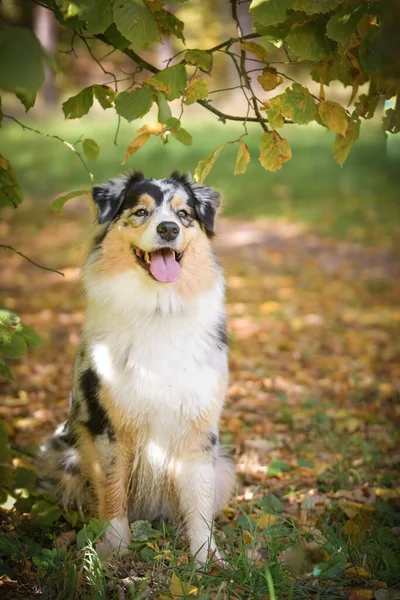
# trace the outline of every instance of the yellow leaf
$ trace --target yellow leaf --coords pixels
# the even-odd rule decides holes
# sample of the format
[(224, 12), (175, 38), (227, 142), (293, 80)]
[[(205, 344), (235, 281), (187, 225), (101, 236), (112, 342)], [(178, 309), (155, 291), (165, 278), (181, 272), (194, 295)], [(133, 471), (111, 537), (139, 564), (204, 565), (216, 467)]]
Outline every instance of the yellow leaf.
[(122, 164), (125, 164), (128, 159), (133, 155), (146, 143), (150, 136), (150, 133), (146, 132), (145, 132), (137, 136), (134, 140), (127, 148), (125, 156)]
[(246, 144), (241, 140), (240, 144), (236, 162), (235, 166), (234, 175), (246, 173), (245, 172), (248, 164), (250, 160), (250, 153), (248, 148)]
[(170, 93), (170, 87), (162, 81), (157, 79), (158, 78), (153, 76), (142, 81), (143, 85), (146, 85), (157, 91), (163, 92)]
[(164, 126), (162, 123), (156, 122), (154, 123), (150, 123), (146, 124), (141, 128), (138, 131), (138, 133), (148, 133), (154, 135), (159, 135), (164, 132)]
[(179, 597), (192, 596), (198, 594), (198, 588), (181, 581), (177, 575), (173, 573), (171, 579), (170, 592), (173, 597)]
[(367, 579), (371, 577), (370, 573), (365, 569), (362, 567), (350, 567), (346, 569), (345, 574), (346, 576), (354, 578), (358, 578)]
[(260, 84), (265, 91), (270, 91), (274, 89), (281, 84), (283, 80), (281, 76), (277, 74), (275, 69), (271, 68), (266, 68), (268, 69), (264, 69), (261, 75), (256, 78)]
[(210, 153), (209, 156), (199, 162), (195, 170), (194, 177), (198, 183), (202, 184), (211, 170), (214, 164), (220, 153), (226, 146), (226, 144), (223, 144)]
[(270, 527), (279, 523), (279, 519), (273, 515), (266, 513), (259, 517), (256, 521), (257, 525), (259, 529), (264, 529), (268, 527)]
[(375, 490), (376, 496), (377, 496), (384, 499), (391, 499), (400, 498), (400, 487), (399, 487), (391, 489), (387, 488), (376, 488)]
[(324, 125), (329, 129), (343, 136), (345, 135), (348, 128), (349, 122), (348, 116), (344, 108), (336, 102), (328, 100), (325, 100), (319, 104), (318, 110), (320, 117)]
[(254, 540), (254, 539), (253, 535), (249, 532), (248, 531), (244, 531), (243, 534), (243, 539), (244, 543), (249, 544)]
[(348, 595), (348, 600), (372, 600), (374, 597), (374, 592), (371, 590), (361, 589), (359, 590), (352, 590), (349, 596)]
[(233, 519), (234, 518), (236, 513), (234, 508), (233, 508), (229, 506), (226, 506), (222, 508), (222, 512), (225, 517), (229, 519)]
[(3, 170), (7, 171), (8, 169), (9, 164), (7, 160), (1, 154), (0, 156), (0, 166)]
[(260, 142), (260, 155), (259, 159), (263, 167), (268, 170), (274, 172), (281, 169), (283, 163), (291, 159), (292, 155), (291, 149), (287, 140), (281, 137), (275, 130), (271, 132), (265, 132), (262, 136)]
[(191, 80), (187, 87), (185, 99), (185, 104), (188, 105), (195, 103), (198, 100), (207, 98), (208, 92), (207, 85), (205, 81), (199, 78), (194, 78), (196, 79)]
[(260, 45), (254, 42), (245, 41), (241, 41), (241, 49), (245, 51), (247, 51), (251, 53), (262, 61), (264, 62), (268, 62), (268, 53), (266, 49)]
[(338, 133), (335, 138), (333, 149), (334, 158), (339, 165), (342, 167), (352, 147), (358, 138), (360, 130), (360, 123), (352, 121), (349, 124), (345, 135), (341, 135)]

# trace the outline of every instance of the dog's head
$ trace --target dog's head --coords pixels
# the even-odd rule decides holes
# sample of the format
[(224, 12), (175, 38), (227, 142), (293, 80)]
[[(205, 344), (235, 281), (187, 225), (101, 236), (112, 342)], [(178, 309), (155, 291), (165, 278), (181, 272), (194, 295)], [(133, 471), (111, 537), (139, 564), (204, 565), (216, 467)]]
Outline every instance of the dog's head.
[(167, 179), (158, 180), (145, 178), (143, 174), (137, 172), (131, 175), (118, 178), (93, 188), (93, 199), (98, 209), (98, 221), (103, 227), (97, 241), (97, 247), (107, 244), (108, 264), (122, 263), (127, 268), (136, 268), (144, 270), (148, 276), (161, 283), (169, 283), (179, 279), (190, 255), (196, 247), (205, 246), (200, 242), (213, 236), (215, 216), (220, 204), (220, 196), (212, 188), (195, 183), (190, 175), (181, 175), (175, 172)]

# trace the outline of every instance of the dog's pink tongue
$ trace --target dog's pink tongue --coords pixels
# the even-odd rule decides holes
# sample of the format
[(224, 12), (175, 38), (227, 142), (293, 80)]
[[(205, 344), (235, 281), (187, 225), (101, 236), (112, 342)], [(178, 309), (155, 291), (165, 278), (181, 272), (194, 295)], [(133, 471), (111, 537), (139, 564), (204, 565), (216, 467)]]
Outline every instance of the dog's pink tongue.
[(155, 279), (161, 282), (167, 283), (175, 281), (180, 277), (180, 265), (175, 259), (175, 254), (173, 250), (166, 249), (161, 251), (151, 252), (151, 259), (150, 270)]

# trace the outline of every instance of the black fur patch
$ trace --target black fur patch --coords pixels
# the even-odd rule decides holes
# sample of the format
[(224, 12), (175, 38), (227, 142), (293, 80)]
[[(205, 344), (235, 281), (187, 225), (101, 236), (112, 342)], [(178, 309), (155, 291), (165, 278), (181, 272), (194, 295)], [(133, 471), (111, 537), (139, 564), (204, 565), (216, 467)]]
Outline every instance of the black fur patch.
[(98, 396), (100, 385), (100, 381), (97, 375), (93, 369), (89, 368), (81, 374), (80, 381), (80, 387), (82, 395), (85, 401), (89, 417), (84, 424), (93, 435), (100, 435), (106, 432), (108, 433), (110, 438), (114, 438), (114, 431), (105, 411), (99, 401)]
[(134, 208), (138, 204), (139, 200), (142, 195), (147, 194), (153, 198), (157, 206), (161, 205), (164, 198), (162, 190), (154, 183), (148, 180), (144, 180), (137, 183), (136, 181), (133, 185), (128, 184), (126, 191), (125, 197), (119, 212), (122, 213), (124, 210)]
[(210, 432), (208, 434), (208, 438), (210, 443), (213, 447), (217, 445), (218, 440), (218, 436), (214, 433)]
[(222, 318), (219, 322), (216, 328), (216, 334), (217, 344), (219, 349), (222, 350), (227, 346), (228, 342), (227, 332), (226, 319)]
[(56, 433), (50, 438), (49, 443), (51, 448), (56, 451), (63, 451), (70, 447), (74, 446), (76, 442), (76, 436), (71, 430), (68, 421), (66, 421), (63, 426), (62, 430)]

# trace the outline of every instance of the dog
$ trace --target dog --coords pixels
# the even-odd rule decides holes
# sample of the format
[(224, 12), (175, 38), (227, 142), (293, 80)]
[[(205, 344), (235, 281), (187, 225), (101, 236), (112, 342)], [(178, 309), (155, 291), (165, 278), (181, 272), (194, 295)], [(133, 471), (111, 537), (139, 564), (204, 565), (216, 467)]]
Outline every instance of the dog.
[(66, 506), (72, 505), (109, 523), (101, 544), (101, 550), (109, 553), (126, 550), (131, 540), (129, 522), (138, 519), (169, 519), (185, 525), (192, 553), (201, 564), (211, 557), (222, 560), (212, 535), (213, 517), (229, 500), (235, 481), (234, 461), (219, 443), (219, 422), (226, 395), (228, 378), (226, 321), (224, 307), (224, 279), (222, 270), (211, 248), (215, 219), (220, 203), (220, 195), (210, 187), (196, 183), (191, 176), (175, 172), (167, 179), (146, 179), (142, 173), (136, 172), (94, 187), (92, 196), (97, 209), (97, 218), (90, 247), (83, 269), (83, 281), (87, 302), (81, 342), (74, 365), (69, 418), (40, 449), (39, 475), (42, 488)]

